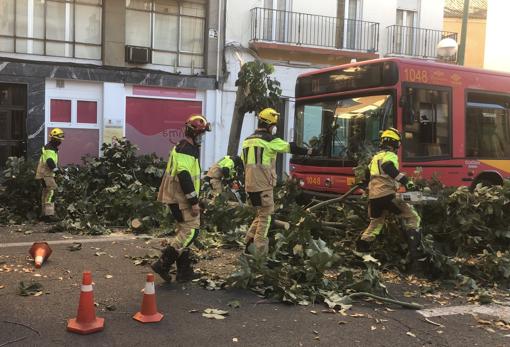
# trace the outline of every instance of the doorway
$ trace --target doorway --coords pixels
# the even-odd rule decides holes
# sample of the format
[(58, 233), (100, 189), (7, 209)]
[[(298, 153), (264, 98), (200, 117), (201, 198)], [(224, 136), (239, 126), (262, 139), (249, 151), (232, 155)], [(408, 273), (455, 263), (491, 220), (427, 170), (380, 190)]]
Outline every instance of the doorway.
[(8, 157), (21, 157), (26, 155), (27, 142), (26, 129), (26, 124), (27, 86), (20, 84), (10, 84), (0, 83), (0, 167), (4, 167)]

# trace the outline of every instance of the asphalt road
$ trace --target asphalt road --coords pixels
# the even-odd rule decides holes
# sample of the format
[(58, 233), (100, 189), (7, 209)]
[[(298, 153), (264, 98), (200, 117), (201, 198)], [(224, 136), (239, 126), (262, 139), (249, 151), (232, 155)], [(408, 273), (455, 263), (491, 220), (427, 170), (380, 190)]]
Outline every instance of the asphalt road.
[[(158, 277), (156, 284), (158, 308), (165, 316), (162, 322), (144, 325), (131, 318), (140, 308), (147, 267), (137, 266), (127, 256), (143, 256), (155, 243), (139, 239), (93, 240), (82, 244), (82, 250), (73, 252), (68, 250), (69, 235), (38, 233), (29, 234), (11, 233), (0, 229), (0, 322), (0, 346), (222, 346), (428, 346), (510, 346), (510, 339), (504, 331), (490, 332), (479, 327), (471, 315), (440, 317), (434, 317), (433, 321), (443, 326), (432, 325), (414, 311), (365, 302), (357, 303), (345, 316), (338, 313), (326, 313), (324, 305), (302, 307), (271, 302), (245, 290), (226, 290), (208, 291), (194, 284), (163, 284)], [(97, 315), (105, 318), (105, 330), (99, 333), (83, 336), (66, 332), (66, 320), (76, 316), (82, 273), (85, 269), (93, 272), (95, 302), (99, 304), (96, 310)], [(52, 246), (53, 254), (41, 269), (35, 270), (27, 257), (28, 247), (18, 242), (30, 242), (43, 239), (64, 241)], [(16, 294), (19, 281), (42, 283), (43, 295), (22, 297)], [(207, 308), (229, 310), (229, 315), (223, 320), (205, 319), (200, 312)], [(227, 304), (238, 299), (241, 307), (233, 308)], [(428, 308), (436, 306), (423, 300)]]

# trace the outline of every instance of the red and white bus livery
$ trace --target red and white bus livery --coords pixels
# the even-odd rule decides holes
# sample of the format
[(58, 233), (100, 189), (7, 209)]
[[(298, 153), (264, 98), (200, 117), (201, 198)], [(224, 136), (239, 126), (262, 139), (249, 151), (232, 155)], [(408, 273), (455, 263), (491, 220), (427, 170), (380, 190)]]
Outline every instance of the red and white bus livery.
[(392, 126), (400, 129), (403, 139), (399, 155), (402, 170), (411, 176), (430, 178), (435, 174), (446, 186), (474, 185), (478, 183), (501, 184), (505, 178), (510, 178), (510, 74), (429, 61), (394, 58), (384, 58), (323, 69), (298, 76), (296, 87), (295, 138), (299, 145), (305, 144), (319, 149), (320, 157), (293, 156), (290, 162), (291, 176), (298, 181), (303, 191), (316, 195), (344, 193), (354, 182), (354, 168), (361, 155), (377, 150), (380, 131)]

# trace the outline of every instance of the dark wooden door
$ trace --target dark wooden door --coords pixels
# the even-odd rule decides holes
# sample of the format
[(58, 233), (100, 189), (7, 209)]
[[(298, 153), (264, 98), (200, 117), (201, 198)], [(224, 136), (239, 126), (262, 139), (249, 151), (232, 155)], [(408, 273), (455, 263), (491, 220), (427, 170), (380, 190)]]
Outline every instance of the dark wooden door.
[(8, 157), (12, 156), (19, 157), (26, 155), (26, 143), (27, 139), (26, 130), (26, 121), (27, 89), (26, 85), (18, 84), (8, 84), (0, 83), (0, 167), (3, 167)]

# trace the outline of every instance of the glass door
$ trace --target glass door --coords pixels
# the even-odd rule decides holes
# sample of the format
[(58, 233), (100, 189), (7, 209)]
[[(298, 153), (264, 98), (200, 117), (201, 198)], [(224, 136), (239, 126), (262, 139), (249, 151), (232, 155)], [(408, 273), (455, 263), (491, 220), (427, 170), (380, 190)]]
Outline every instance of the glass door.
[(286, 42), (286, 34), (290, 19), (290, 15), (287, 11), (291, 6), (290, 0), (264, 0), (264, 40), (280, 42)]
[(397, 10), (397, 16), (396, 20), (397, 28), (397, 35), (396, 40), (397, 48), (397, 52), (407, 55), (413, 55), (415, 38), (416, 34), (416, 12), (408, 10)]

